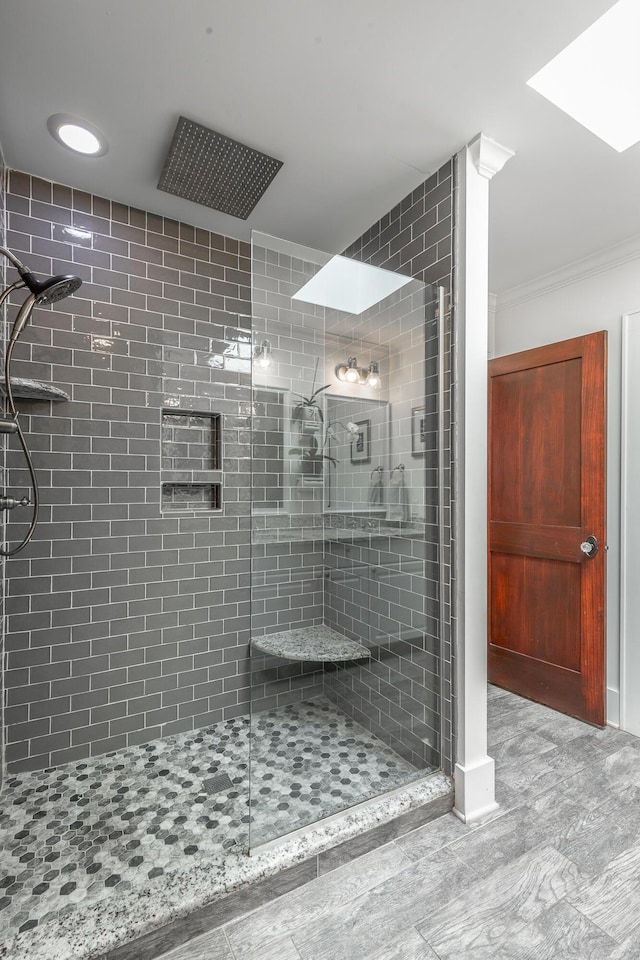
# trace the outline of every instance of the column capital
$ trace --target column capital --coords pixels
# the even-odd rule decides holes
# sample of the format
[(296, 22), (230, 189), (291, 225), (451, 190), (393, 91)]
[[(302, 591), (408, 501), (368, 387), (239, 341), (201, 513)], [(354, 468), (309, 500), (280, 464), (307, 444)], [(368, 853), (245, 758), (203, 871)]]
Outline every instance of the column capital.
[(496, 173), (499, 173), (508, 160), (514, 156), (515, 152), (483, 134), (479, 133), (467, 146), (473, 163), (479, 175), (490, 181)]

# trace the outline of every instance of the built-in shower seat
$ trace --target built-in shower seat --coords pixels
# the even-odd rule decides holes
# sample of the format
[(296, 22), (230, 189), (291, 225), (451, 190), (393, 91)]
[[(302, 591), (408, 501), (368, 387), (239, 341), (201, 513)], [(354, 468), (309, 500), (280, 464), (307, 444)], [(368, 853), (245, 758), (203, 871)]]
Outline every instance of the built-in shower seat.
[(348, 638), (325, 625), (319, 625), (284, 631), (254, 638), (252, 640), (252, 648), (262, 653), (286, 659), (305, 661), (325, 662), (348, 661), (358, 659), (368, 659), (371, 654), (366, 647)]

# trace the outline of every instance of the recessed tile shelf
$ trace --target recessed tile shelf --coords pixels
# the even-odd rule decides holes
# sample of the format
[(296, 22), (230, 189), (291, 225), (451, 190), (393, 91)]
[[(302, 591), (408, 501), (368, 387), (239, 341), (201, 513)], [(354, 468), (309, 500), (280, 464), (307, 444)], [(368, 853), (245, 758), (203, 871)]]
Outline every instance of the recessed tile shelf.
[[(70, 401), (70, 395), (63, 390), (48, 383), (28, 378), (16, 377), (11, 377), (11, 384), (12, 392), (15, 399), (43, 400), (44, 401)], [(6, 397), (6, 392), (4, 381), (0, 381), (0, 394)]]
[(252, 638), (252, 648), (266, 654), (289, 660), (321, 662), (335, 662), (370, 658), (370, 651), (364, 646), (338, 633), (326, 625), (320, 625), (280, 632)]
[(177, 511), (221, 511), (221, 483), (214, 483), (162, 482), (162, 510)]
[(162, 478), (162, 510), (176, 512), (191, 512), (222, 511), (221, 438), (221, 414), (171, 408), (162, 410), (161, 456)]
[(162, 410), (162, 471), (198, 472), (219, 470), (221, 466), (220, 436), (221, 432), (220, 414), (183, 410), (171, 408)]

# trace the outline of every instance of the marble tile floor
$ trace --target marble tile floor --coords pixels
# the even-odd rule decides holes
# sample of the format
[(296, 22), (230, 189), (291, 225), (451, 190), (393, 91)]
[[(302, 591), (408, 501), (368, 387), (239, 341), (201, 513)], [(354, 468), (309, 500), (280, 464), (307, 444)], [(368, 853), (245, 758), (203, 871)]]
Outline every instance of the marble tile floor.
[(12, 937), (117, 895), (126, 895), (143, 884), (161, 892), (165, 878), (187, 866), (244, 856), (248, 849), (250, 820), (253, 846), (424, 776), (323, 698), (258, 714), (251, 733), (251, 801), (249, 793), (250, 722), (243, 718), (56, 769), (20, 775), (9, 779), (0, 800), (0, 953)]
[(640, 740), (612, 728), (599, 730), (495, 688), (490, 688), (489, 714), (491, 751), (496, 760), (500, 809), (477, 824), (466, 826), (449, 813), (351, 862), (345, 862), (285, 896), (162, 954), (162, 960), (503, 960), (640, 960)]

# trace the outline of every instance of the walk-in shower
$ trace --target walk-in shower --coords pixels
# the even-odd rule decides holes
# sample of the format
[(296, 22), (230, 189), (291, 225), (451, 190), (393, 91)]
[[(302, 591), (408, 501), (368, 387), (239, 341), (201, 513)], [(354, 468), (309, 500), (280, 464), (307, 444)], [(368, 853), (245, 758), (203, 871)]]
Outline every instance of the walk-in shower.
[[(451, 662), (448, 630), (448, 551), (446, 354), (451, 330), (439, 277), (449, 275), (451, 165), (416, 191), (360, 243), (338, 257), (258, 233), (250, 245), (13, 172), (8, 196), (10, 237), (33, 236), (15, 255), (55, 278), (84, 284), (24, 328), (13, 349), (17, 376), (58, 388), (13, 399), (41, 481), (41, 521), (28, 547), (6, 563), (6, 771), (0, 801), (0, 941), (19, 960), (104, 957), (110, 949), (279, 871), (278, 883), (304, 883), (328, 848), (409, 810), (419, 818), (431, 798), (450, 805), (451, 739)], [(30, 481), (17, 445), (5, 436), (6, 490), (17, 501)], [(422, 231), (403, 263), (388, 237), (407, 237), (406, 220)], [(28, 312), (15, 285), (16, 298), (5, 299), (7, 333)], [(50, 287), (24, 279), (34, 304)], [(425, 238), (439, 215), (439, 238), (427, 248)]]

